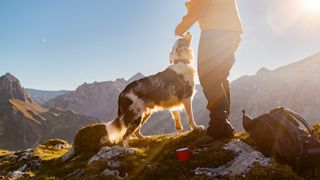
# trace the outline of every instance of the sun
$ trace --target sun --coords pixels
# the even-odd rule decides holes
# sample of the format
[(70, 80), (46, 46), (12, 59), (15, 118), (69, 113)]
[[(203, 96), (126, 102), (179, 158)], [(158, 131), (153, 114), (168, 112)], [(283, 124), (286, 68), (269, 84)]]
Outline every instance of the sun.
[(320, 0), (302, 0), (303, 5), (305, 9), (306, 10), (310, 11), (319, 12), (320, 14)]

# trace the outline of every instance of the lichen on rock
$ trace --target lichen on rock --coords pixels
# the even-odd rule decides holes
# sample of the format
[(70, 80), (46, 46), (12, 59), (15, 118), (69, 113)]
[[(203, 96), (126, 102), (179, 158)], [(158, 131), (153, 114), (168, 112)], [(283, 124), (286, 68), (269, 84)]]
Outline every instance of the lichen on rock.
[(88, 165), (92, 164), (93, 162), (98, 161), (108, 160), (113, 158), (116, 157), (118, 158), (126, 154), (131, 154), (132, 156), (135, 152), (135, 150), (133, 149), (129, 149), (118, 146), (114, 146), (112, 147), (104, 146), (106, 147), (102, 147), (100, 151), (94, 156), (89, 160)]
[(201, 168), (199, 167), (194, 170), (195, 175), (205, 175), (215, 177), (226, 177), (226, 176), (230, 177), (234, 177), (247, 174), (253, 166), (257, 164), (264, 167), (270, 166), (270, 158), (266, 158), (262, 153), (257, 151), (253, 149), (248, 145), (242, 141), (238, 140), (231, 142), (223, 146), (223, 149), (230, 151), (232, 151), (236, 156), (234, 159), (226, 164), (222, 165), (217, 168), (211, 169), (213, 168)]

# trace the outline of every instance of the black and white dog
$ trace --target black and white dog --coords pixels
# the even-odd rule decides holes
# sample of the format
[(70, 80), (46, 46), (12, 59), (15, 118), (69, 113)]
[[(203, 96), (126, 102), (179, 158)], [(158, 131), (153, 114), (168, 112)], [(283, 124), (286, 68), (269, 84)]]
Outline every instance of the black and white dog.
[(188, 33), (184, 36), (176, 41), (170, 55), (170, 66), (163, 71), (151, 76), (132, 82), (123, 90), (119, 96), (118, 105), (118, 116), (112, 121), (107, 124), (108, 137), (111, 143), (116, 143), (123, 140), (123, 147), (129, 147), (129, 139), (132, 134), (139, 138), (143, 138), (140, 132), (141, 125), (146, 122), (153, 112), (166, 109), (170, 110), (175, 121), (176, 130), (179, 132), (183, 130), (180, 120), (179, 110), (183, 108), (186, 112), (191, 129), (202, 129), (205, 127), (196, 125), (194, 121), (192, 109), (192, 99), (195, 92), (195, 84), (194, 80), (195, 76), (195, 70), (192, 64), (193, 62), (193, 52), (190, 46), (192, 35)]

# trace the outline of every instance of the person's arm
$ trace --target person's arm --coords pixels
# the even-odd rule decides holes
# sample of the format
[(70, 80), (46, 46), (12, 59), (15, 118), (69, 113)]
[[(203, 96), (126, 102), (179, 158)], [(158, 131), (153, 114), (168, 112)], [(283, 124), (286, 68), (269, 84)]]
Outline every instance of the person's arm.
[(207, 8), (209, 3), (209, 0), (191, 0), (186, 3), (186, 6), (188, 10), (188, 11), (187, 15), (184, 16), (182, 22), (176, 27), (175, 34), (179, 36), (182, 36), (195, 22), (199, 20), (199, 18), (203, 15)]

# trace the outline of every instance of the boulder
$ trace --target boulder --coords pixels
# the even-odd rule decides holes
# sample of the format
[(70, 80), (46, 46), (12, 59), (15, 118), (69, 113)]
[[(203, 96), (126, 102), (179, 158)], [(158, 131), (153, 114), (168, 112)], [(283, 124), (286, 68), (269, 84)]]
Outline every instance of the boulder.
[(127, 174), (123, 177), (120, 176), (120, 172), (116, 170), (112, 170), (106, 169), (101, 173), (103, 176), (107, 176), (111, 177), (110, 176), (119, 180), (121, 180), (127, 177)]
[(234, 177), (247, 174), (254, 165), (257, 164), (263, 167), (267, 167), (271, 165), (270, 162), (270, 158), (266, 158), (262, 153), (255, 150), (245, 143), (239, 140), (237, 140), (227, 144), (223, 147), (224, 149), (232, 152), (236, 155), (235, 159), (234, 159), (226, 164), (213, 169), (211, 168), (201, 168), (199, 167), (194, 170), (195, 175), (204, 175), (212, 177)]
[(80, 129), (76, 135), (74, 142), (74, 150), (75, 154), (79, 154), (83, 152), (95, 152), (100, 150), (106, 143), (108, 134), (107, 135), (106, 125), (101, 123), (102, 124), (95, 124), (89, 125), (81, 129)]
[(75, 155), (74, 148), (72, 148), (60, 158), (62, 162), (66, 162), (72, 159), (74, 156)]
[(131, 155), (135, 153), (135, 150), (133, 149), (124, 148), (119, 146), (115, 146), (111, 147), (105, 146), (106, 147), (102, 147), (100, 151), (89, 160), (88, 165), (92, 164), (93, 162), (100, 161), (104, 161), (109, 160), (113, 158), (119, 158), (124, 155), (127, 154), (131, 154)]

